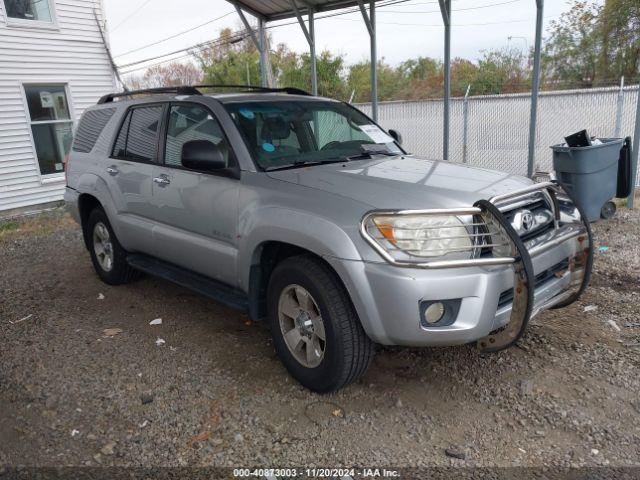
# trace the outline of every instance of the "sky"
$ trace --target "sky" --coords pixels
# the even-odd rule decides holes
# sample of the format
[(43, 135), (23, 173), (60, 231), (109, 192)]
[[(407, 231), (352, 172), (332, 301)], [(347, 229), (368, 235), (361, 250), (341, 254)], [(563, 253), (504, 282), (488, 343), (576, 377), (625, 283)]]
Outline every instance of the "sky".
[[(217, 38), (219, 31), (226, 27), (236, 30), (242, 29), (242, 24), (232, 5), (224, 0), (103, 0), (107, 19), (107, 27), (112, 53), (119, 66), (158, 56)], [(533, 46), (535, 33), (536, 0), (452, 0), (452, 58), (459, 57), (475, 60), (482, 56), (482, 50), (509, 47), (527, 49)], [(377, 9), (378, 39), (378, 55), (392, 65), (420, 56), (443, 58), (444, 34), (442, 19), (437, 0), (411, 0)], [(344, 55), (348, 64), (369, 59), (369, 36), (359, 12), (316, 20), (317, 51), (327, 50)], [(298, 23), (269, 29), (273, 39), (272, 50), (279, 42), (298, 52), (308, 51), (308, 45)], [(569, 8), (569, 0), (546, 0), (544, 12), (545, 31), (551, 21)], [(188, 33), (137, 51), (126, 53), (184, 31)], [(146, 64), (120, 69), (126, 73)], [(194, 27), (222, 16), (219, 20), (198, 28)], [(149, 66), (166, 58), (145, 63)], [(143, 69), (134, 72), (143, 74)]]

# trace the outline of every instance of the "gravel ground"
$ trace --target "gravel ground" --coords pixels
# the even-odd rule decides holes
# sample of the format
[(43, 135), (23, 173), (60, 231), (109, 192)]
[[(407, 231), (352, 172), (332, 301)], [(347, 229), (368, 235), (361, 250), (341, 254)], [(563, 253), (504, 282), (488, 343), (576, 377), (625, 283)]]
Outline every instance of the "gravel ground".
[[(267, 329), (244, 316), (172, 284), (148, 277), (127, 286), (111, 287), (101, 283), (93, 271), (77, 225), (59, 211), (0, 226), (0, 464), (42, 466), (74, 465), (101, 466), (397, 466), (625, 466), (640, 465), (640, 213), (622, 210), (613, 221), (595, 224), (596, 246), (610, 248), (596, 253), (593, 282), (581, 301), (563, 310), (546, 312), (535, 319), (518, 348), (482, 357), (472, 346), (432, 349), (380, 348), (372, 367), (362, 381), (328, 397), (310, 393), (290, 378), (276, 357)], [(162, 317), (162, 325), (148, 324)]]

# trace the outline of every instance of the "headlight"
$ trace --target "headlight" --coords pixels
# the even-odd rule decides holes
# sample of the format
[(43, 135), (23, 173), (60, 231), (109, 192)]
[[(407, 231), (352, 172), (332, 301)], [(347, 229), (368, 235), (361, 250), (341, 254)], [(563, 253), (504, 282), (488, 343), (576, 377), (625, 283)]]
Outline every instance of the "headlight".
[(388, 253), (395, 257), (399, 252), (413, 257), (438, 257), (455, 253), (457, 258), (470, 258), (474, 250), (473, 240), (463, 222), (456, 215), (432, 215), (417, 214), (413, 215), (390, 215), (372, 216), (365, 220), (365, 227), (368, 234)]

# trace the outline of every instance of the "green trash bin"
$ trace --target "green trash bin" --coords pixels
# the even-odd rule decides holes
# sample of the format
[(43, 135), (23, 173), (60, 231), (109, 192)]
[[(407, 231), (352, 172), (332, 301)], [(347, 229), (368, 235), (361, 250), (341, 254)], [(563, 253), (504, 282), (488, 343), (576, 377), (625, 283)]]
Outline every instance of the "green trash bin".
[(615, 204), (610, 200), (616, 195), (617, 189), (619, 157), (625, 139), (617, 138), (599, 139), (600, 144), (582, 147), (570, 147), (565, 144), (556, 145), (552, 146), (554, 168), (558, 180), (573, 196), (575, 200), (582, 208), (589, 221), (593, 222), (601, 218), (610, 218), (615, 212)]

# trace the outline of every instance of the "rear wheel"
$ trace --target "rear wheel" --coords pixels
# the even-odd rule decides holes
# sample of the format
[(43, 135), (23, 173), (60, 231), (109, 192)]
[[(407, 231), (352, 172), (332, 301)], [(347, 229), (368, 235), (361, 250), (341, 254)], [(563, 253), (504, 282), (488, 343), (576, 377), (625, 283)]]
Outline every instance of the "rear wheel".
[(96, 208), (91, 212), (85, 225), (86, 235), (89, 245), (89, 250), (94, 268), (99, 277), (107, 284), (116, 285), (130, 282), (139, 276), (139, 272), (132, 268), (126, 261), (127, 252), (122, 247), (118, 241), (106, 215), (102, 208)]
[(374, 345), (363, 330), (354, 308), (346, 291), (335, 273), (322, 262), (310, 256), (296, 256), (285, 260), (276, 267), (271, 276), (268, 289), (268, 302), (270, 326), (278, 355), (292, 376), (307, 388), (319, 392), (334, 391), (354, 381), (366, 372), (374, 355)]

